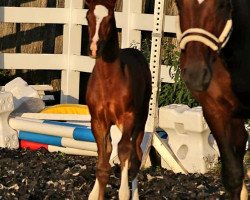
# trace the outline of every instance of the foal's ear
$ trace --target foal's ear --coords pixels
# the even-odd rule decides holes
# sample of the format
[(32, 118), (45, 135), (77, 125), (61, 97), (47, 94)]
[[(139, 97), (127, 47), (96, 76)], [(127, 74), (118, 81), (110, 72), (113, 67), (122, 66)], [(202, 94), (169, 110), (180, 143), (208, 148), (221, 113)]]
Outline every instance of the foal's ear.
[(94, 0), (86, 0), (86, 3), (89, 7), (89, 4)]
[(107, 0), (108, 5), (113, 8), (114, 8), (117, 0)]

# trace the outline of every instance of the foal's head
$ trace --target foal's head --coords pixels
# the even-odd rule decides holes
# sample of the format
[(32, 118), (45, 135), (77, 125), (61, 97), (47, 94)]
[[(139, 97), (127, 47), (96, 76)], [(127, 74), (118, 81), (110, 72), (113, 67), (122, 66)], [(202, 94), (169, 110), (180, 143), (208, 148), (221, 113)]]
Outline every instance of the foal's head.
[(231, 15), (231, 0), (175, 0), (178, 8), (180, 21), (179, 27), (179, 31), (177, 31), (177, 38), (179, 39), (181, 51), (181, 61), (180, 65), (183, 78), (186, 84), (191, 90), (200, 91), (206, 90), (210, 83), (212, 76), (212, 67), (215, 60), (219, 58), (219, 52), (226, 43), (229, 38), (232, 26)]
[(90, 49), (90, 55), (95, 58), (99, 56), (102, 52), (103, 47), (107, 41), (110, 37), (111, 32), (115, 22), (114, 15), (114, 9), (116, 1), (117, 0), (87, 0), (88, 5), (89, 9), (86, 16), (88, 23), (89, 39)]

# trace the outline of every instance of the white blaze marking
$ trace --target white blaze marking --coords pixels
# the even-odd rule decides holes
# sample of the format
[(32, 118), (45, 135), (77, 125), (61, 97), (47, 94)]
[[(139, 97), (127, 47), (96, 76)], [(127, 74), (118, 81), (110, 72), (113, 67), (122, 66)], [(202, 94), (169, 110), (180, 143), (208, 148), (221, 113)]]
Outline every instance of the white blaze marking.
[(98, 41), (99, 37), (98, 33), (99, 31), (100, 25), (104, 17), (108, 16), (108, 9), (105, 7), (101, 5), (97, 5), (95, 8), (94, 13), (96, 17), (96, 31), (94, 36), (92, 40), (96, 42)]
[(92, 55), (95, 56), (96, 56), (97, 47), (96, 44), (97, 43), (99, 39), (99, 34), (98, 36), (100, 25), (104, 17), (108, 16), (108, 10), (105, 6), (99, 5), (98, 5), (95, 7), (94, 14), (96, 18), (96, 30), (95, 34), (92, 39), (92, 42), (90, 48), (92, 51)]
[(200, 5), (202, 3), (206, 0), (197, 0)]

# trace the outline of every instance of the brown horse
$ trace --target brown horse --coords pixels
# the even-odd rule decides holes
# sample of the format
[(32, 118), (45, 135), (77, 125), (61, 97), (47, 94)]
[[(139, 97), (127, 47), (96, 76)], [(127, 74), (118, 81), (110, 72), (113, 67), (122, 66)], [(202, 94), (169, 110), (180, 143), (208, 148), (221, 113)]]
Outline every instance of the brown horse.
[(147, 119), (150, 96), (151, 96), (151, 75), (149, 67), (146, 60), (140, 51), (135, 49), (119, 49), (118, 36), (114, 13), (114, 9), (116, 0), (87, 0), (89, 8), (87, 14), (90, 48), (90, 55), (97, 60), (88, 83), (86, 98), (89, 108), (91, 116), (91, 127), (97, 143), (98, 149), (98, 158), (96, 174), (96, 181), (93, 189), (89, 196), (90, 200), (100, 200), (104, 199), (105, 188), (108, 181), (111, 167), (109, 161), (112, 149), (110, 133), (110, 129), (112, 125), (116, 125), (121, 130), (122, 134), (121, 140), (118, 144), (118, 155), (121, 167), (121, 185), (119, 191), (119, 199), (126, 200), (130, 198), (128, 182), (128, 170), (129, 168), (132, 181), (132, 199), (139, 199), (137, 184), (137, 174), (140, 167), (142, 156), (142, 151), (140, 147), (144, 134), (145, 124)]
[(217, 142), (219, 148), (222, 165), (221, 172), (224, 185), (229, 194), (231, 199), (247, 199), (247, 192), (243, 181), (244, 177), (243, 161), (248, 135), (244, 126), (244, 119), (249, 118), (250, 114), (250, 25), (249, 21), (250, 17), (250, 0), (176, 0), (179, 13), (179, 23), (180, 31), (178, 35), (181, 51), (180, 66), (183, 79), (195, 98), (199, 101), (203, 109), (204, 116)]

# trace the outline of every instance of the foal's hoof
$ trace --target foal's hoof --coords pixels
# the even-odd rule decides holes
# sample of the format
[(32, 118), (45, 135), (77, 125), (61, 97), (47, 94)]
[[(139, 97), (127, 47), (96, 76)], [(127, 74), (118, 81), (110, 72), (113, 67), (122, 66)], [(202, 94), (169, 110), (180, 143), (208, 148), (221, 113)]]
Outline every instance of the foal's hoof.
[(248, 200), (248, 191), (245, 183), (243, 180), (242, 190), (241, 191), (240, 200)]
[(93, 193), (91, 192), (88, 198), (88, 200), (98, 200), (98, 194), (97, 193)]
[(132, 196), (132, 200), (139, 200), (139, 195), (138, 188), (133, 192)]
[(122, 190), (119, 190), (119, 200), (129, 200), (130, 198), (130, 192), (128, 188), (128, 190), (124, 189), (120, 189)]

